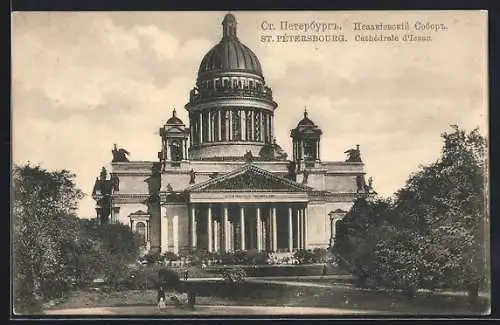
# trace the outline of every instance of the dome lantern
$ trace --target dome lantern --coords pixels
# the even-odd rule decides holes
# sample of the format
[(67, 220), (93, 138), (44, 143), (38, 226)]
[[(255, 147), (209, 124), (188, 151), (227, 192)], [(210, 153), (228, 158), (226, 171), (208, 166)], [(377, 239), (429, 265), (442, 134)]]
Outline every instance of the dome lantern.
[(236, 25), (237, 25), (235, 17), (231, 14), (229, 12), (224, 18), (223, 23), (222, 21), (223, 29), (223, 37), (230, 37), (235, 38), (237, 37), (236, 30)]

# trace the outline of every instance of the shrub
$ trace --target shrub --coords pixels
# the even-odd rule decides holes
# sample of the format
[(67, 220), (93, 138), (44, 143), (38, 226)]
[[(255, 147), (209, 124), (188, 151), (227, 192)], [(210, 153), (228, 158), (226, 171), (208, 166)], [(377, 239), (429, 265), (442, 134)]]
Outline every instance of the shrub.
[(223, 270), (222, 275), (225, 281), (229, 283), (243, 283), (246, 276), (246, 273), (244, 269), (239, 267), (237, 268), (227, 268)]
[(163, 259), (167, 261), (177, 261), (179, 258), (175, 253), (171, 252), (165, 252), (163, 256)]
[(246, 259), (244, 263), (244, 264), (253, 265), (265, 265), (268, 257), (268, 253), (266, 252), (260, 252), (256, 250), (250, 250), (246, 252)]
[(162, 261), (163, 259), (159, 253), (147, 253), (142, 259), (147, 262), (146, 263), (151, 265), (156, 263)]
[(247, 252), (245, 251), (236, 251), (234, 254), (233, 263), (239, 265), (248, 264)]
[(180, 278), (178, 273), (172, 270), (165, 268), (163, 268), (158, 271), (158, 277), (159, 283), (165, 286), (165, 289), (178, 289), (180, 285)]
[(310, 250), (299, 250), (294, 253), (294, 258), (298, 260), (300, 264), (304, 264), (311, 263), (313, 260), (313, 256), (314, 258), (313, 252)]

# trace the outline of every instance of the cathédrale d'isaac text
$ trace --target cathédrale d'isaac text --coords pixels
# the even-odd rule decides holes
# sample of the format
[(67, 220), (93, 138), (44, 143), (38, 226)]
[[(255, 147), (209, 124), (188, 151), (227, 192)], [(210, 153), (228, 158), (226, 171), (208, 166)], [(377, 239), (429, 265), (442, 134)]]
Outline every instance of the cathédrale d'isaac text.
[(277, 252), (290, 252), (299, 249), (325, 248), (334, 243), (335, 225), (349, 210), (357, 197), (373, 195), (370, 182), (365, 182), (364, 165), (358, 144), (340, 154), (340, 161), (322, 161), (320, 149), (322, 130), (314, 121), (314, 107), (304, 111), (303, 116), (297, 116), (297, 126), (289, 132), (294, 151), (290, 155), (284, 152), (274, 138), (275, 123), (274, 114), (279, 105), (273, 99), (271, 85), (266, 84), (259, 58), (237, 36), (237, 23), (233, 14), (227, 14), (222, 21), (222, 38), (201, 60), (196, 81), (185, 107), (189, 114), (188, 126), (178, 117), (174, 108), (163, 127), (159, 122), (158, 161), (130, 161), (126, 149), (114, 146), (110, 173), (103, 168), (95, 183), (93, 194), (96, 204), (97, 217), (101, 223), (118, 222), (129, 224), (133, 230), (143, 235), (145, 248), (151, 252), (169, 252), (180, 253), (195, 250), (218, 252), (253, 249)]

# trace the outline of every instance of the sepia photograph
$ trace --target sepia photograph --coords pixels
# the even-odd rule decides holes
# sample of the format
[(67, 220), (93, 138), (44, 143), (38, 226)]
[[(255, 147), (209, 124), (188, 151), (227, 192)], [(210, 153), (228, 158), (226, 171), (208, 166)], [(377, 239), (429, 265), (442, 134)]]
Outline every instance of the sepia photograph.
[(11, 316), (78, 316), (176, 318), (202, 317), (297, 316), (478, 316), (491, 314), (488, 104), (488, 11), (192, 11), (12, 12), (11, 126), (12, 130), (11, 211)]

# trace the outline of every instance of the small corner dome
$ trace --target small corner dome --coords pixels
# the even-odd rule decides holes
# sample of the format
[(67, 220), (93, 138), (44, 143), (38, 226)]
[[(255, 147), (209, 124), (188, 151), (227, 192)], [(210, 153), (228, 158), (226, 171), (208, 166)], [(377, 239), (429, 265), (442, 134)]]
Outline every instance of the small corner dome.
[(172, 117), (167, 120), (166, 124), (173, 125), (184, 125), (183, 121), (176, 116), (176, 112), (175, 107), (172, 113)]
[(304, 112), (304, 116), (302, 120), (296, 125), (298, 126), (315, 126), (315, 124), (308, 116), (308, 114), (306, 110)]
[(239, 41), (237, 34), (237, 24), (235, 16), (229, 12), (224, 18), (222, 23), (223, 27), (223, 36), (220, 42), (211, 49), (203, 58), (198, 71), (198, 76), (200, 76), (212, 72), (220, 72), (237, 71), (251, 73), (259, 76), (263, 76), (261, 65), (256, 55), (249, 48)]

